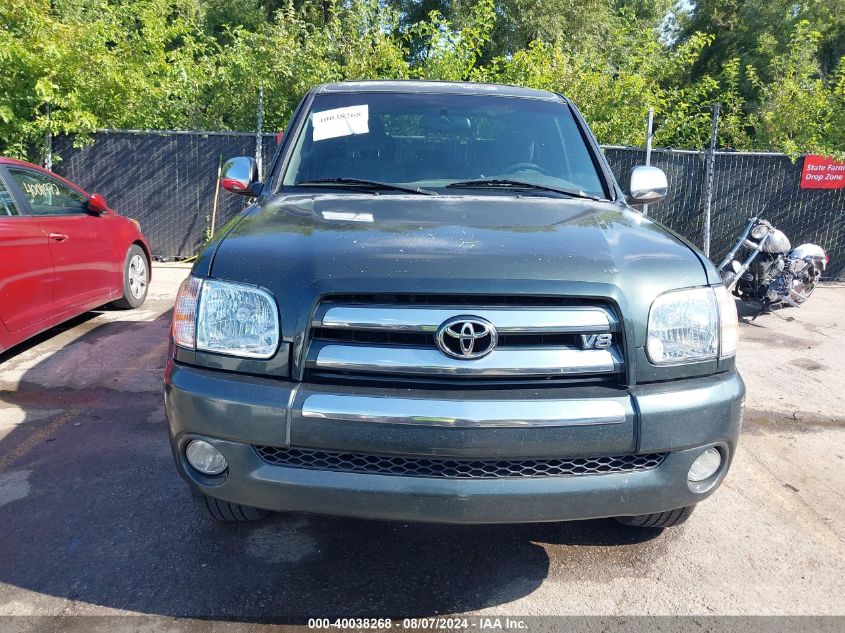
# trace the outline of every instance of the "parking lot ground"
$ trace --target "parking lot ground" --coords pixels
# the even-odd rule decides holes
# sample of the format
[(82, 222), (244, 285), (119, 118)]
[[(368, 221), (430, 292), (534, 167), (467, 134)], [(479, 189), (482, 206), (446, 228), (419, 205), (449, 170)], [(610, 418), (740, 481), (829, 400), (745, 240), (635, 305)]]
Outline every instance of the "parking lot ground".
[(172, 302), (186, 266), (155, 266), (149, 301), (137, 312), (92, 312), (0, 356), (0, 615), (99, 615), (136, 614), (217, 618), (249, 623), (270, 619), (302, 624), (310, 617), (412, 617), (460, 613), (539, 615), (570, 614), (634, 615), (639, 614), (845, 614), (845, 286), (821, 286), (802, 310), (787, 309), (752, 321), (744, 312), (738, 361), (748, 388), (747, 411), (739, 450), (727, 481), (713, 497), (702, 503), (684, 527), (662, 531), (625, 529), (608, 520), (563, 524), (504, 526), (446, 526), (377, 522), (302, 515), (279, 515), (251, 525), (217, 525), (198, 511), (172, 464), (162, 406), (162, 374)]

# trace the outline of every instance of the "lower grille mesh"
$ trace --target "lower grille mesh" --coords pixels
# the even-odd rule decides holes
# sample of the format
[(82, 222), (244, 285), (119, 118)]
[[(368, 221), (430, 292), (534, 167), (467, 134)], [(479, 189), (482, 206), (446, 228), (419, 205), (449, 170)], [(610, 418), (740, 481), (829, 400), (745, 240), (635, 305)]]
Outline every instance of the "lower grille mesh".
[(266, 446), (255, 446), (256, 450), (261, 459), (268, 464), (298, 468), (341, 472), (440, 478), (479, 479), (578, 476), (643, 471), (657, 467), (665, 457), (666, 453), (575, 458), (492, 460), (462, 460), (363, 454)]

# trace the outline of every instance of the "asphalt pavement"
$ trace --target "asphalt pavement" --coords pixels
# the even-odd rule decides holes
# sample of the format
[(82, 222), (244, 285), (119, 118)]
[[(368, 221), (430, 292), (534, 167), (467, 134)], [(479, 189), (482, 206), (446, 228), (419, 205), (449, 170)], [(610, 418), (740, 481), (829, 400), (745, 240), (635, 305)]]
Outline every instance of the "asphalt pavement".
[(685, 526), (662, 531), (626, 529), (609, 520), (517, 526), (442, 526), (367, 521), (304, 515), (280, 515), (248, 525), (216, 524), (199, 511), (171, 462), (162, 402), (162, 377), (172, 303), (186, 266), (155, 266), (148, 302), (140, 310), (91, 312), (0, 355), (0, 615), (138, 615), (211, 618), (246, 624), (268, 620), (303, 624), (311, 617), (418, 617), (450, 614), (511, 615), (598, 614), (602, 615), (845, 614), (845, 371), (845, 286), (821, 286), (805, 307), (758, 318), (744, 312), (738, 362), (748, 387), (747, 411), (739, 450), (725, 485), (699, 507)]

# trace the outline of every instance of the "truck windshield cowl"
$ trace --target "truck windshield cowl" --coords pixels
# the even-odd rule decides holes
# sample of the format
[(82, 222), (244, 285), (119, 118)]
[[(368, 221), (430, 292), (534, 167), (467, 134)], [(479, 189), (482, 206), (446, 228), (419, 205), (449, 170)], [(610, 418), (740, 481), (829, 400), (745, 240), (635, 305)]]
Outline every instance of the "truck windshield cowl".
[[(460, 183), (519, 181), (535, 192), (550, 191), (577, 192), (581, 197), (607, 199), (607, 193), (591, 152), (569, 106), (565, 102), (539, 99), (453, 94), (363, 93), (316, 94), (305, 123), (301, 128), (282, 180), (285, 189), (297, 189), (346, 180), (372, 181), (395, 186), (395, 192), (427, 190), (453, 195), (461, 193)], [(484, 187), (493, 194), (514, 195), (521, 192), (515, 187)], [(467, 193), (479, 187), (467, 186)]]

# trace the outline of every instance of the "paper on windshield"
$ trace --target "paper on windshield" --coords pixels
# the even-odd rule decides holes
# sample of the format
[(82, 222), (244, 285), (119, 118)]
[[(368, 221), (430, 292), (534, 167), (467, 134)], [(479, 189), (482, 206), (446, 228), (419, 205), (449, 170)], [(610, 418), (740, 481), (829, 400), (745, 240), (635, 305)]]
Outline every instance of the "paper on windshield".
[(369, 132), (368, 121), (368, 104), (331, 109), (316, 113), (312, 115), (313, 141), (317, 141), (345, 136), (360, 134), (365, 134)]

